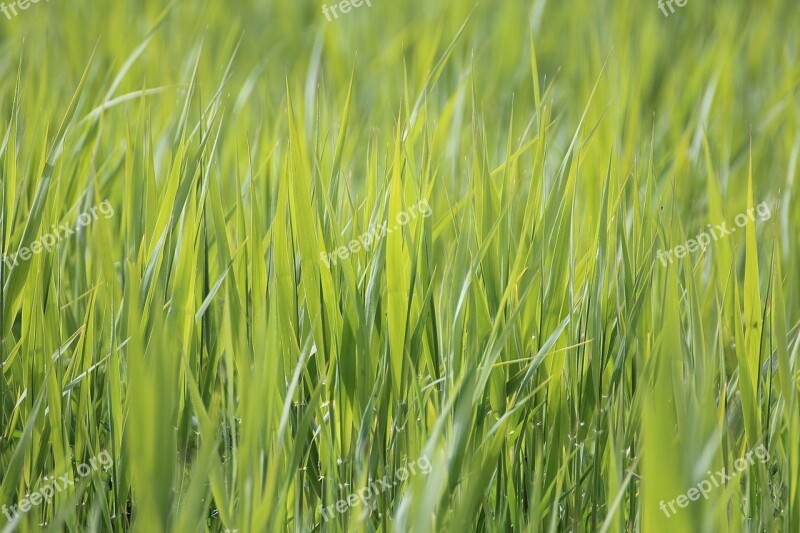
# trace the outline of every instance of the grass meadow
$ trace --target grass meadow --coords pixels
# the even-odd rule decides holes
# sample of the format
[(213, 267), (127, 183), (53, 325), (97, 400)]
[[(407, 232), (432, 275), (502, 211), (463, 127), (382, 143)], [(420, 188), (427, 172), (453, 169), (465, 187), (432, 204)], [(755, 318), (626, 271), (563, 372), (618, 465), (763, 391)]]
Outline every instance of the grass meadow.
[(74, 531), (203, 532), (783, 532), (800, 532), (800, 242), (797, 182), (800, 145), (800, 4), (791, 0), (689, 1), (665, 17), (656, 0), (374, 1), (340, 7), (329, 21), (317, 0), (148, 0), (15, 2), (17, 14), (0, 22), (0, 532)]

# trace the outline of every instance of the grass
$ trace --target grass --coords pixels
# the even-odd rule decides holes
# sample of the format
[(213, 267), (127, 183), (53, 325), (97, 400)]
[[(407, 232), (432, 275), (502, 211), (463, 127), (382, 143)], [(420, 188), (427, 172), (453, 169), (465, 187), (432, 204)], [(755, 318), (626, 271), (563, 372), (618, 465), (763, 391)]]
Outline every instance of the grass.
[[(116, 210), (30, 260), (0, 265), (0, 505), (14, 506), (54, 478), (68, 473), (76, 483), (10, 521), (0, 514), (0, 531), (477, 531), (574, 532), (761, 531), (793, 533), (800, 530), (799, 238), (796, 181), (800, 139), (798, 4), (780, 0), (689, 3), (666, 18), (653, 1), (383, 2), (326, 21), (319, 2), (97, 2), (53, 0), (0, 22), (0, 250), (9, 256), (106, 199)], [(664, 267), (656, 255), (765, 201), (773, 215)], [(770, 456), (669, 517), (659, 508), (762, 444)], [(432, 209), (361, 251), (327, 266), (320, 258), (426, 199)], [(322, 515), (327, 507), (424, 457), (431, 464), (361, 504)], [(107, 450), (114, 467), (82, 477), (76, 469)]]

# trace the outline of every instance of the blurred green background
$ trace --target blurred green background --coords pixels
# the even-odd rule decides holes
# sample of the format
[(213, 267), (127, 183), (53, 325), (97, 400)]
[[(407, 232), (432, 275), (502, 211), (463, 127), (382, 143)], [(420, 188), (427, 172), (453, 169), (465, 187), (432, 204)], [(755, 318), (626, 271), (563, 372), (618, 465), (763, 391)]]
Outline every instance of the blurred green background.
[[(320, 1), (102, 2), (50, 0), (0, 20), (0, 244), (7, 255), (107, 198), (117, 213), (12, 269), (1, 264), (0, 505), (14, 505), (38, 487), (107, 449), (115, 467), (91, 476), (9, 523), (0, 515), (0, 531), (771, 531), (796, 532), (800, 527), (800, 417), (798, 406), (799, 243), (795, 186), (800, 140), (799, 4), (788, 0), (689, 2), (665, 18), (655, 0), (447, 2), (375, 0), (327, 22)], [(655, 256), (763, 201), (774, 215), (665, 268)], [(658, 508), (763, 443), (771, 457), (669, 518)], [(433, 212), (330, 267), (318, 259), (426, 198)], [(320, 511), (425, 455), (433, 467), (328, 520)]]

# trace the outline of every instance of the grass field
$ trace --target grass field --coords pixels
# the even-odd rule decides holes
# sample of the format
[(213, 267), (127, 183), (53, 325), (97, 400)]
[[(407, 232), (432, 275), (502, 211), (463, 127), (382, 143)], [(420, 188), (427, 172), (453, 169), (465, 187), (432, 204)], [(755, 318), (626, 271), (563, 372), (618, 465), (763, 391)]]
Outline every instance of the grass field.
[(0, 532), (62, 531), (219, 532), (323, 531), (684, 532), (800, 532), (800, 240), (796, 186), (800, 137), (800, 4), (790, 0), (687, 1), (665, 17), (656, 0), (387, 1), (342, 3), (304, 0), (14, 1), (16, 16), (0, 15), (0, 507)]

